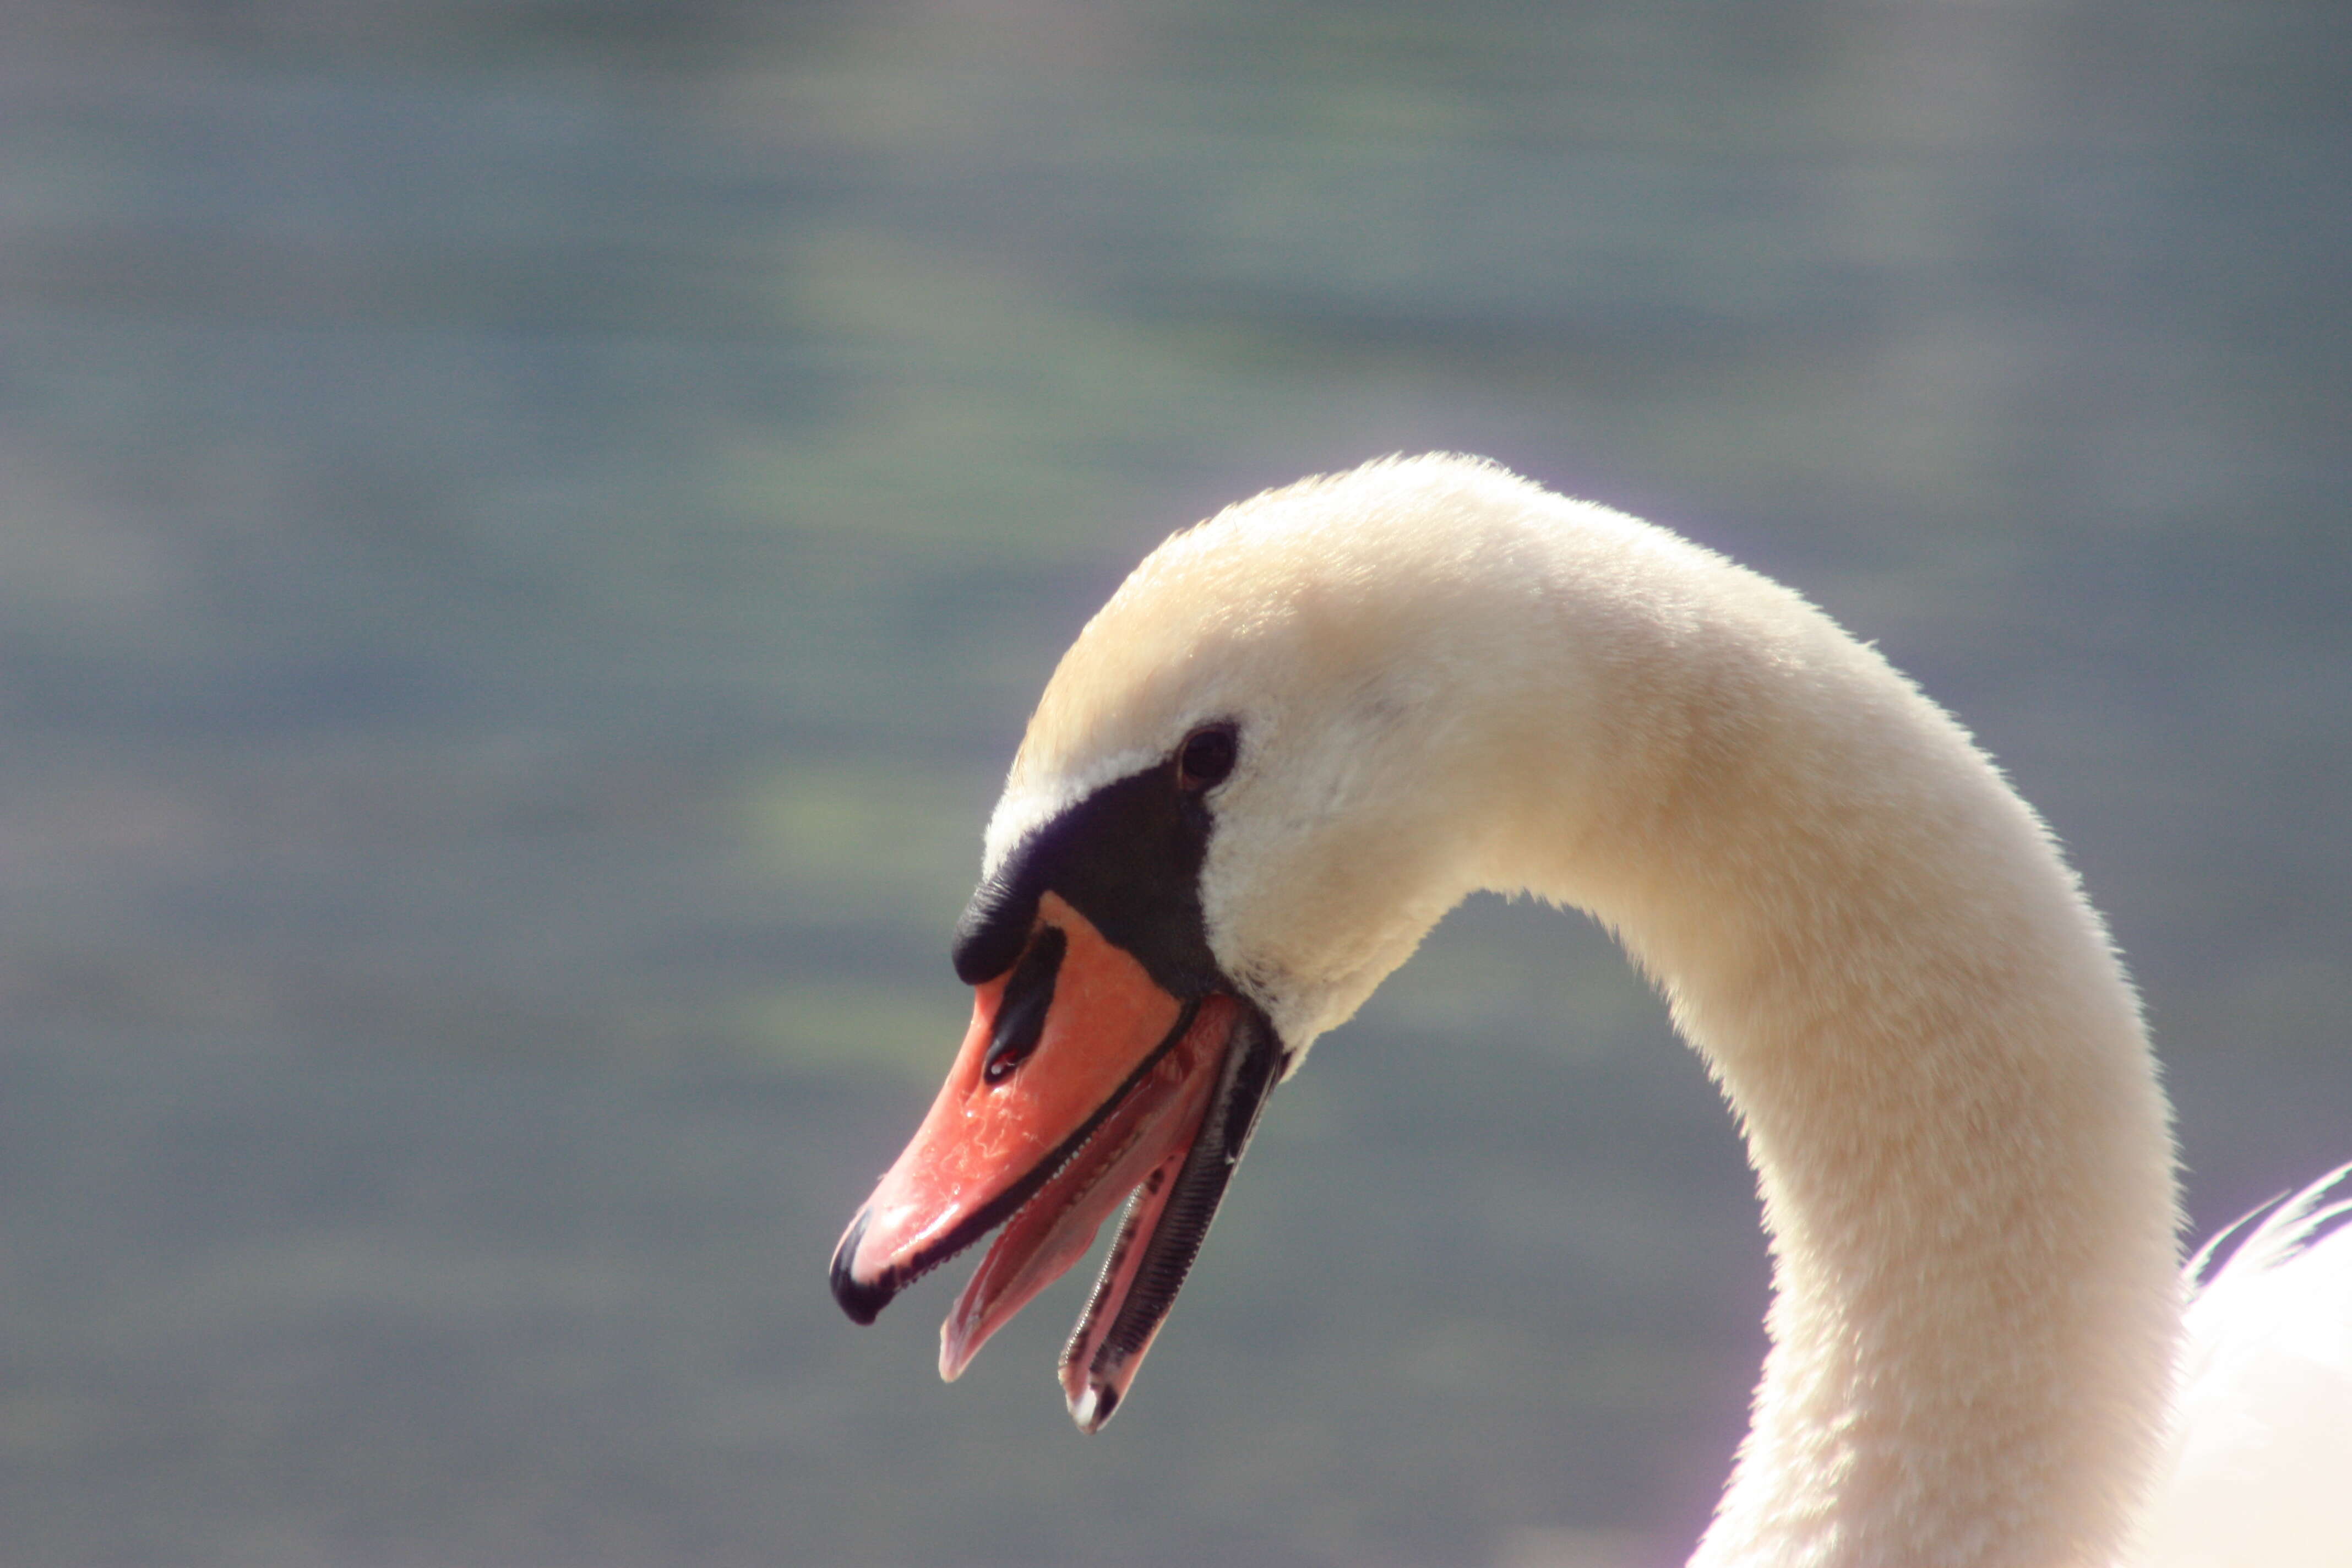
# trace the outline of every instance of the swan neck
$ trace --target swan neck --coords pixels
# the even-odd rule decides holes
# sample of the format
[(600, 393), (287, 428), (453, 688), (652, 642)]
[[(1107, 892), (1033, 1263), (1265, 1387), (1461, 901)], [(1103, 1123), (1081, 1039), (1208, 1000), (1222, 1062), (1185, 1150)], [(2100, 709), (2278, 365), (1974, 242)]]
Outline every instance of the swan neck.
[[(2042, 825), (1954, 722), (1885, 664), (1792, 595), (1702, 552), (1662, 548), (1614, 576), (1605, 603), (1554, 604), (1547, 623), (1570, 628), (1552, 662), (1583, 756), (1528, 754), (1531, 779), (1580, 776), (1575, 811), (1523, 805), (1508, 847), (1546, 894), (1584, 906), (1617, 931), (1721, 1086), (1743, 1129), (1773, 1253), (1770, 1348), (1730, 1484), (1695, 1562), (1705, 1564), (2105, 1563), (2127, 1537), (2163, 1424), (2179, 1312), (2171, 1139), (2137, 1005), (2104, 929)], [(1593, 625), (1606, 628), (1608, 658), (1580, 653)]]

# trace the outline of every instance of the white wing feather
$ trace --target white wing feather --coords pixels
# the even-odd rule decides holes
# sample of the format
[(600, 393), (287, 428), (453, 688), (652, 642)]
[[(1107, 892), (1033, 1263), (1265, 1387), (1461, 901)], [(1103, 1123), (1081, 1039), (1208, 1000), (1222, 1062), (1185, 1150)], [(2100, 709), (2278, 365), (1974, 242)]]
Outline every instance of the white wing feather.
[[(2150, 1507), (2141, 1562), (2157, 1568), (2352, 1568), (2352, 1198), (2329, 1198), (2352, 1178), (2350, 1165), (2339, 1168), (2259, 1218), (2242, 1221), (2200, 1250), (2186, 1270), (2193, 1293), (2188, 1310), (2175, 1418), (2172, 1471)], [(2252, 1222), (2252, 1229), (2221, 1268), (2210, 1269), (2218, 1247)]]

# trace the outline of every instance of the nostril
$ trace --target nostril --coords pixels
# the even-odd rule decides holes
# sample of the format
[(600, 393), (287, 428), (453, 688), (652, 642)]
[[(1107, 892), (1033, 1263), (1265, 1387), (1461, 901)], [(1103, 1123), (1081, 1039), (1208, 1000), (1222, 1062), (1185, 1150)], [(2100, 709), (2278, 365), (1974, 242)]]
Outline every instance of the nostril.
[(1057, 927), (1042, 928), (1005, 984), (983, 1065), (983, 1080), (992, 1085), (1005, 1080), (1036, 1047), (1052, 1002), (1057, 973), (1066, 950), (1066, 938)]
[(1007, 1079), (1034, 1049), (1042, 1033), (1045, 1011), (1042, 1006), (1022, 1009), (1018, 1016), (1011, 1020), (1012, 1028), (1000, 1032), (992, 1040), (982, 1068), (985, 1082), (995, 1084)]

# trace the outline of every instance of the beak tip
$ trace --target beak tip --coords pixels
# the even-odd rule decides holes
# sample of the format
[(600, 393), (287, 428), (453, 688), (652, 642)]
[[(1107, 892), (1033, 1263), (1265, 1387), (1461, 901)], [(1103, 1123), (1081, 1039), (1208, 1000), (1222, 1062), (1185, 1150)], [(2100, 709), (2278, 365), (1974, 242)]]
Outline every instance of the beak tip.
[(862, 1326), (872, 1324), (897, 1292), (897, 1284), (886, 1275), (882, 1280), (870, 1284), (856, 1278), (854, 1261), (871, 1217), (871, 1209), (861, 1211), (839, 1243), (831, 1261), (830, 1286), (836, 1302), (853, 1321)]
[(1101, 1384), (1090, 1379), (1070, 1399), (1070, 1412), (1080, 1432), (1089, 1435), (1098, 1432), (1110, 1419), (1120, 1401), (1118, 1388)]

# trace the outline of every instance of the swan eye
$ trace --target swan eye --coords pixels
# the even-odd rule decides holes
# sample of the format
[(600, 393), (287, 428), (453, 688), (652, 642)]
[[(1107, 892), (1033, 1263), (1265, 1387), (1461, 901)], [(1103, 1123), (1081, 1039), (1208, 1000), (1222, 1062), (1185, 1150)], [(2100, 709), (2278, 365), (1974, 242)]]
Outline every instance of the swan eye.
[(1180, 790), (1196, 795), (1225, 780), (1237, 761), (1238, 745), (1235, 731), (1230, 724), (1218, 724), (1199, 729), (1187, 738), (1178, 752), (1176, 780)]

